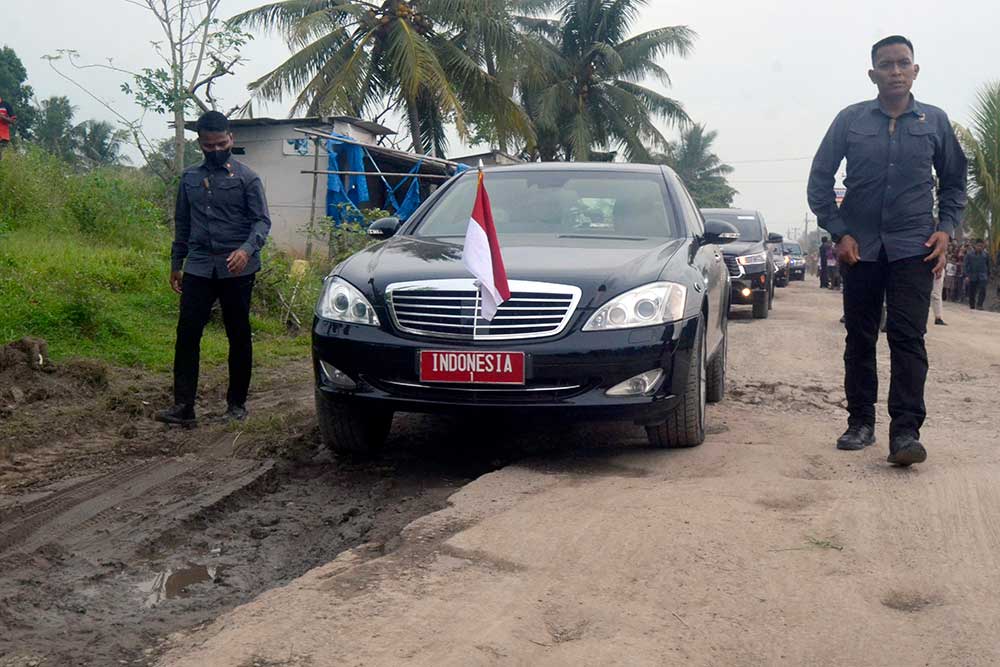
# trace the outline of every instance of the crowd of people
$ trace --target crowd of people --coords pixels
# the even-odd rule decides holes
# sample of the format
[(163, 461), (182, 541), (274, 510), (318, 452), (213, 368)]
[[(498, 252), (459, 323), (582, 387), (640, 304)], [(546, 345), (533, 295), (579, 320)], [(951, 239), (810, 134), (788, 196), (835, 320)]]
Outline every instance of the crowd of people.
[(983, 241), (978, 239), (973, 241), (954, 242), (949, 246), (948, 259), (945, 271), (942, 298), (947, 301), (961, 302), (967, 301), (972, 309), (983, 310), (987, 293), (987, 286), (995, 266), (995, 258), (991, 258)]
[[(949, 301), (958, 303), (967, 302), (971, 309), (983, 310), (985, 306), (989, 281), (1000, 262), (1000, 254), (996, 257), (991, 257), (985, 243), (982, 239), (952, 241), (948, 247), (946, 270), (935, 282), (932, 298), (936, 324), (944, 324), (940, 307), (942, 302)], [(821, 288), (840, 290), (842, 282), (842, 267), (838, 264), (836, 246), (828, 237), (822, 237), (819, 250), (808, 258), (809, 267), (819, 278)]]

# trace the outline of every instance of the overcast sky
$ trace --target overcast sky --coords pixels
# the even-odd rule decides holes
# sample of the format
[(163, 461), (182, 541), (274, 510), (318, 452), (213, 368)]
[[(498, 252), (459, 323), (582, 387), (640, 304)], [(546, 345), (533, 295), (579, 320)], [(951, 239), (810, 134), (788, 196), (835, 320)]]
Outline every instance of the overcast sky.
[[(913, 91), (919, 99), (944, 108), (954, 121), (965, 122), (977, 89), (988, 80), (1000, 78), (999, 4), (994, 0), (912, 0), (878, 3), (868, 0), (743, 2), (700, 0), (652, 0), (643, 11), (636, 31), (667, 25), (687, 25), (699, 33), (694, 53), (686, 60), (667, 58), (662, 62), (674, 80), (668, 94), (683, 102), (692, 118), (718, 131), (717, 153), (736, 168), (731, 181), (740, 191), (735, 205), (761, 209), (773, 230), (783, 232), (801, 225), (807, 210), (804, 190), (809, 160), (838, 109), (876, 94), (867, 77), (870, 44), (887, 34), (902, 33), (914, 42), (921, 73)], [(77, 49), (83, 61), (102, 62), (108, 58), (129, 69), (157, 65), (148, 42), (160, 37), (153, 17), (122, 0), (3, 0), (5, 7), (0, 42), (13, 48), (24, 62), (38, 98), (66, 94), (79, 107), (78, 118), (113, 119), (105, 109), (51, 71), (41, 56), (62, 49)], [(235, 76), (216, 88), (225, 108), (246, 100), (245, 85), (280, 62), (289, 53), (277, 36), (260, 36), (244, 51), (251, 61)], [(97, 70), (73, 73), (96, 93), (138, 116), (119, 89), (121, 76)], [(263, 3), (252, 0), (223, 0), (226, 16)], [(167, 136), (166, 118), (151, 116), (145, 122), (150, 135)], [(287, 105), (271, 105), (269, 116), (286, 116)]]

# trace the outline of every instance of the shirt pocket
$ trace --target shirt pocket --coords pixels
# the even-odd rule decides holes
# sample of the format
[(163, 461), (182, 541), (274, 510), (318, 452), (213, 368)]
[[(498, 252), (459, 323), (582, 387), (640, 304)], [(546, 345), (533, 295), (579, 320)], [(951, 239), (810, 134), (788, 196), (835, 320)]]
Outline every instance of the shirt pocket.
[(214, 189), (213, 195), (215, 200), (215, 204), (230, 214), (242, 212), (244, 204), (244, 189), (242, 181), (237, 177), (219, 178), (213, 183)]
[(198, 210), (203, 210), (206, 201), (207, 193), (207, 189), (203, 179), (196, 174), (182, 176), (181, 188), (184, 188), (185, 195), (190, 205)]
[(907, 162), (918, 168), (929, 169), (932, 163), (935, 149), (935, 140), (936, 134), (934, 128), (926, 123), (916, 123), (908, 127), (906, 133), (906, 140), (905, 155)]
[(853, 165), (857, 167), (877, 164), (884, 159), (885, 149), (879, 135), (879, 128), (869, 123), (857, 122), (848, 127), (846, 156), (848, 161), (848, 170)]

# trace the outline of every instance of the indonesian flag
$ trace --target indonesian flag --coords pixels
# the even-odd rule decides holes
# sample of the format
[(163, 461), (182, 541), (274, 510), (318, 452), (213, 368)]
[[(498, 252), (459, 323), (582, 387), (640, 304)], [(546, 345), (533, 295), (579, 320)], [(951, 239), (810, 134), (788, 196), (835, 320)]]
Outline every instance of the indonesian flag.
[(492, 320), (501, 304), (510, 298), (510, 292), (494, 223), (489, 199), (483, 181), (483, 173), (479, 172), (477, 191), (474, 205), (467, 229), (462, 259), (464, 266), (476, 277), (479, 286), (482, 317), (488, 321)]

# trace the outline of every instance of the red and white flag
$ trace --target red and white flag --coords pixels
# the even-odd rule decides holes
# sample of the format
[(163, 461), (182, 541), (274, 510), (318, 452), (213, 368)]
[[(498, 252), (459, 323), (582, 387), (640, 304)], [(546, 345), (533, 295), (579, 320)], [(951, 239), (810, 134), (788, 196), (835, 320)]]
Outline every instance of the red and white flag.
[(488, 321), (492, 320), (501, 304), (510, 298), (508, 282), (501, 254), (489, 200), (483, 181), (483, 172), (479, 173), (476, 197), (466, 234), (462, 260), (465, 266), (477, 279), (479, 286), (481, 306), (481, 316)]

